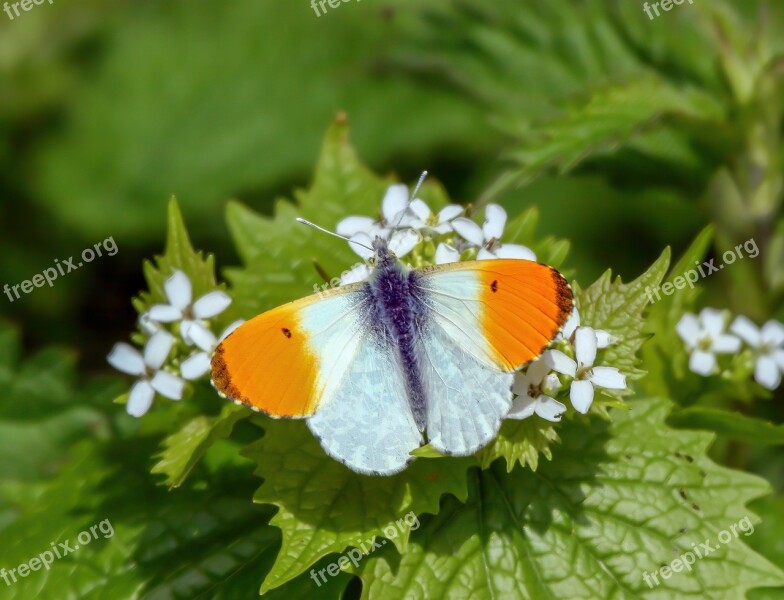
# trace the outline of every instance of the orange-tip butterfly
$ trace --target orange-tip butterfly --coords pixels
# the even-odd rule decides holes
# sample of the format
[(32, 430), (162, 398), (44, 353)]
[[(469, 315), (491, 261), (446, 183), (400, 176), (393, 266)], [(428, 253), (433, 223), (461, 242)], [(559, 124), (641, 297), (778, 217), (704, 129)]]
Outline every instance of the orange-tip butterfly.
[(573, 309), (573, 293), (563, 276), (551, 267), (524, 259), (499, 259), (461, 262), (411, 269), (396, 260), (384, 239), (377, 237), (373, 244), (376, 265), (368, 280), (335, 288), (278, 307), (249, 320), (220, 343), (212, 358), (212, 384), (223, 395), (276, 418), (303, 418), (327, 454), (358, 473), (387, 476), (403, 470), (414, 459), (410, 452), (427, 443), (441, 453), (458, 456), (471, 455), (493, 440), (511, 407), (514, 372), (539, 355), (557, 334)]

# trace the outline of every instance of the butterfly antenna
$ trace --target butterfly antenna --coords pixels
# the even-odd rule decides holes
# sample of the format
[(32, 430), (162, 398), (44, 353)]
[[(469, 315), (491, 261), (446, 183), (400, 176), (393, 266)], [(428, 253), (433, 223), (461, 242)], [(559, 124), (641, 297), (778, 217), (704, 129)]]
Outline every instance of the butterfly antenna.
[(408, 204), (406, 206), (401, 212), (396, 224), (392, 229), (393, 232), (401, 223), (413, 200), (420, 189), (426, 178), (428, 173), (425, 169), (421, 174), (418, 181), (409, 198)]
[(311, 227), (335, 237), (339, 238), (348, 242), (352, 244), (356, 244), (372, 251), (374, 251), (373, 248), (369, 247), (366, 245), (356, 241), (352, 241), (350, 238), (328, 230), (314, 223), (303, 218), (297, 217), (296, 221), (300, 223)]

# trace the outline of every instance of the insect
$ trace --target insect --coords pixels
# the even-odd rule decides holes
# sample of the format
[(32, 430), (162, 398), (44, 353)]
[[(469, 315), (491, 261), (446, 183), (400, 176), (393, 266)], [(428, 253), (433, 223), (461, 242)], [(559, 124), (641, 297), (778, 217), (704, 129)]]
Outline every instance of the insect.
[(212, 383), (220, 394), (277, 418), (303, 418), (327, 454), (356, 472), (371, 475), (389, 475), (402, 471), (414, 459), (410, 452), (426, 443), (443, 454), (458, 456), (471, 455), (493, 440), (511, 406), (514, 372), (541, 353), (559, 331), (573, 309), (573, 295), (563, 275), (545, 265), (522, 259), (500, 259), (462, 262), (411, 269), (399, 262), (389, 250), (387, 241), (377, 236), (373, 244), (375, 268), (367, 281), (341, 286), (285, 304), (255, 317), (238, 328), (217, 347), (211, 361)]

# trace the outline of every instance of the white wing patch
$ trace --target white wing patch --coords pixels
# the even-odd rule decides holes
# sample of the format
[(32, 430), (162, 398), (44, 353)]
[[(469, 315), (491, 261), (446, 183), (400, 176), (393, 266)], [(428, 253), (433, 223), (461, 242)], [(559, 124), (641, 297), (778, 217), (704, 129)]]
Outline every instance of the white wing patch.
[(396, 348), (391, 340), (377, 340), (368, 327), (358, 344), (354, 356), (341, 356), (340, 361), (348, 361), (340, 379), (333, 377), (328, 393), (322, 398), (317, 411), (307, 422), (311, 431), (319, 440), (326, 453), (355, 471), (363, 474), (390, 475), (402, 471), (413, 458), (409, 453), (423, 444), (422, 434), (418, 430), (408, 403), (405, 378), (396, 355)]
[(482, 448), (496, 436), (503, 420), (511, 408), (513, 373), (506, 373), (479, 361), (437, 324), (433, 323), (428, 331), (423, 332), (421, 344), (423, 355), (420, 364), (427, 401), (427, 434), (430, 445), (437, 450), (446, 454), (461, 456), (470, 455)]
[(481, 284), (474, 272), (464, 270), (438, 271), (421, 276), (418, 282), (425, 294), (422, 299), (429, 310), (429, 315), (447, 335), (475, 360), (495, 370), (499, 369), (491, 349), (485, 338), (479, 316), (483, 313), (484, 308), (479, 300)]

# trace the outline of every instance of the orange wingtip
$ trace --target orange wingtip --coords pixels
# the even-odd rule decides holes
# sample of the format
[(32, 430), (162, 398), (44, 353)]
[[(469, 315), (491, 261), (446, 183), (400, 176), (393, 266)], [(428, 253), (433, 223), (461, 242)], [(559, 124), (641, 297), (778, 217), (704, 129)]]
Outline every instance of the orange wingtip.
[(516, 369), (540, 355), (561, 329), (573, 310), (573, 293), (567, 281), (557, 270), (539, 263), (516, 259), (498, 259), (481, 262), (482, 302), (484, 306), (483, 327), (491, 347), (495, 350), (499, 362), (510, 369)]
[(308, 416), (314, 412), (316, 401), (314, 395), (315, 383), (318, 367), (315, 355), (309, 350), (306, 332), (301, 328), (298, 313), (302, 300), (278, 307), (254, 318), (240, 326), (217, 347), (211, 361), (212, 383), (216, 390), (225, 397), (238, 401), (254, 409), (279, 418), (295, 418)]

